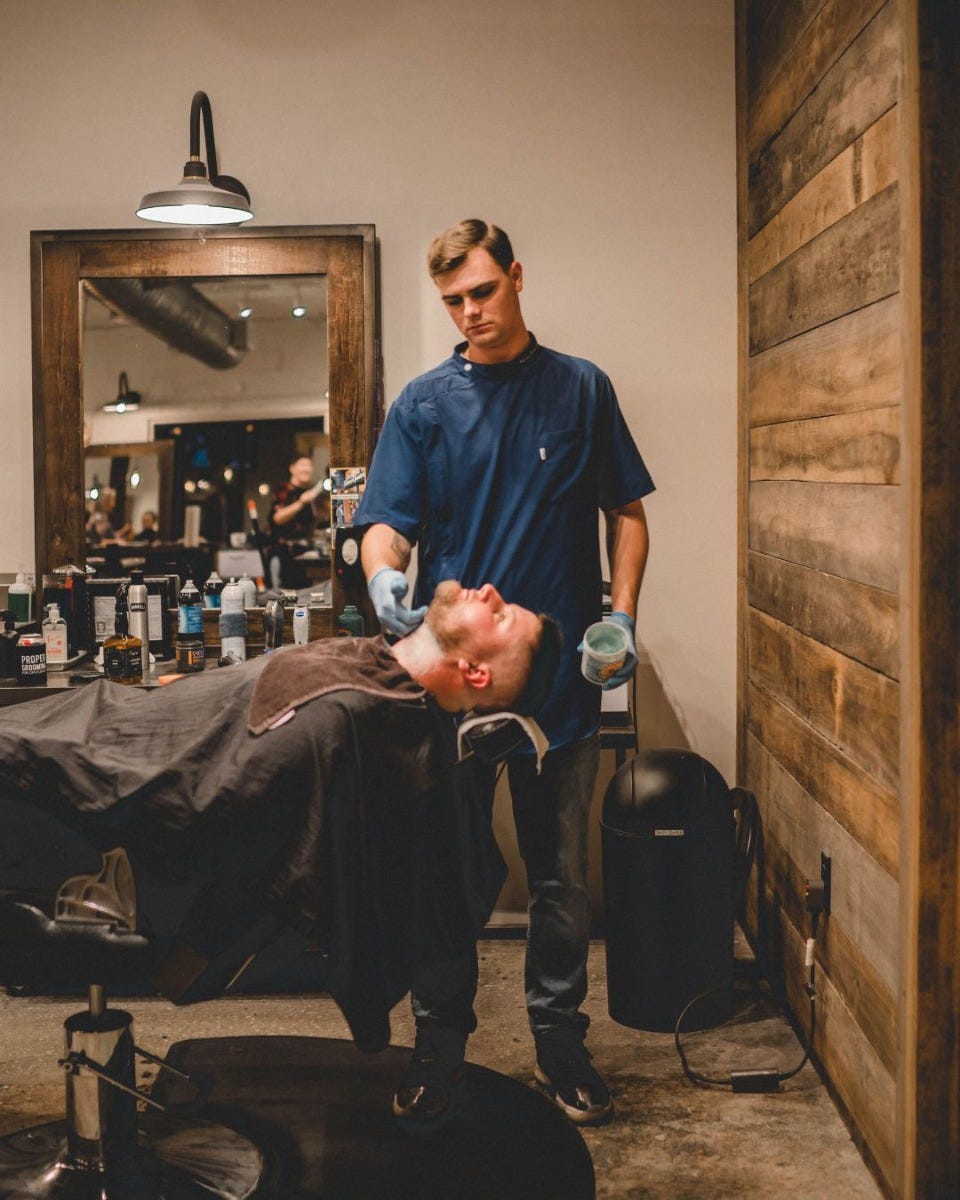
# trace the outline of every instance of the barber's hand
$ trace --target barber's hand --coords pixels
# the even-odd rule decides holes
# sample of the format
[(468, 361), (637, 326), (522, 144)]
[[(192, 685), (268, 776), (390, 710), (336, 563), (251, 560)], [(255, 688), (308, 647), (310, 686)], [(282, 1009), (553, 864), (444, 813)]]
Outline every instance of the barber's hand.
[(427, 611), (427, 605), (410, 611), (401, 602), (409, 590), (409, 585), (403, 573), (385, 566), (375, 573), (368, 583), (368, 593), (382, 627), (391, 633), (402, 637), (412, 632), (422, 623)]
[(602, 683), (602, 690), (611, 690), (629, 681), (634, 674), (638, 661), (635, 645), (635, 622), (628, 614), (616, 610), (602, 619), (606, 621), (617, 624), (626, 630), (629, 636), (629, 644), (626, 658), (622, 667)]

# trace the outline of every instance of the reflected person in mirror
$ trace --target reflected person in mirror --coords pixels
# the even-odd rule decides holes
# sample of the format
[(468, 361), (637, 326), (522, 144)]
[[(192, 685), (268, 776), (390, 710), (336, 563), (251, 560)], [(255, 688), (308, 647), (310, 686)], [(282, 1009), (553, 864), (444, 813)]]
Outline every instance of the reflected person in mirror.
[[(355, 522), (367, 527), (360, 550), (370, 596), (382, 626), (399, 634), (417, 625), (437, 580), (452, 575), (469, 587), (488, 579), (514, 602), (552, 615), (562, 627), (564, 646), (556, 684), (538, 719), (551, 745), (538, 776), (528, 753), (514, 753), (507, 765), (519, 849), (525, 864), (530, 897), (525, 980), (526, 1004), (536, 1052), (537, 1083), (576, 1124), (598, 1124), (612, 1115), (611, 1096), (584, 1043), (589, 1018), (580, 1010), (586, 995), (590, 916), (587, 870), (588, 820), (599, 763), (600, 689), (581, 678), (577, 648), (586, 629), (601, 618), (601, 569), (598, 515), (605, 516), (614, 621), (628, 630), (632, 651), (634, 620), (649, 542), (642, 498), (654, 489), (607, 376), (592, 363), (541, 346), (525, 324), (519, 300), (525, 277), (505, 232), (481, 220), (468, 219), (445, 231), (429, 247), (426, 266), (443, 305), (463, 338), (446, 361), (407, 385), (388, 412)], [(444, 1117), (459, 1078), (468, 1035), (477, 1027), (473, 1004), (478, 979), (476, 955), (442, 963), (414, 983), (413, 1004), (417, 1030), (415, 1051), (394, 1097), (394, 1111), (404, 1123), (424, 1128)], [(413, 545), (418, 546), (418, 575), (412, 605), (404, 606)], [(633, 651), (621, 671), (603, 686), (623, 685), (632, 675), (638, 659)]]
[(116, 537), (132, 543), (150, 544), (159, 539), (160, 533), (157, 527), (157, 514), (148, 509), (141, 514), (141, 527), (139, 531), (135, 531), (132, 523), (128, 521), (117, 531)]
[(314, 465), (310, 456), (298, 456), (289, 465), (289, 479), (277, 487), (271, 505), (268, 518), (269, 545), (268, 564), (270, 586), (299, 589), (305, 586), (307, 582), (303, 566), (296, 562), (296, 556), (311, 548), (313, 532), (317, 521), (317, 502), (323, 493), (323, 479), (313, 483)]
[(141, 516), (141, 526), (140, 530), (131, 536), (131, 541), (139, 543), (151, 543), (159, 539), (160, 532), (157, 526), (157, 514), (150, 510), (145, 510)]
[(89, 548), (95, 548), (114, 541), (116, 537), (116, 533), (112, 524), (109, 514), (100, 510), (95, 510), (89, 517), (86, 524), (86, 540)]

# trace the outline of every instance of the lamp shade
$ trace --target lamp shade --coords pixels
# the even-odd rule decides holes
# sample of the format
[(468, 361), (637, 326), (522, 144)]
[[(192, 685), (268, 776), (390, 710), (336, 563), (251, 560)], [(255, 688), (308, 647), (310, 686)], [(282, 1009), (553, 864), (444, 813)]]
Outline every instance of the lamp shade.
[(248, 221), (254, 217), (249, 201), (240, 194), (215, 186), (205, 179), (185, 177), (171, 189), (146, 194), (136, 210), (139, 217), (153, 221), (193, 225), (236, 224)]

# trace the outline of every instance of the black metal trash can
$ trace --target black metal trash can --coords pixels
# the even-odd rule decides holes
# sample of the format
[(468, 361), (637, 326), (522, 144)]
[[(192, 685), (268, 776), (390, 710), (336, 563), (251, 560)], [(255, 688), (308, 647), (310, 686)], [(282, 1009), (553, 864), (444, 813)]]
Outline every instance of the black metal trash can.
[[(659, 749), (639, 753), (619, 769), (605, 792), (601, 823), (605, 905), (608, 1011), (614, 1020), (629, 1027), (652, 1031), (672, 1031), (686, 1003), (712, 988), (731, 988), (733, 972), (735, 824), (729, 789), (718, 771), (706, 760), (689, 750)], [(704, 1029), (730, 1017), (733, 995), (725, 990), (696, 1004), (684, 1020), (683, 1030)]]

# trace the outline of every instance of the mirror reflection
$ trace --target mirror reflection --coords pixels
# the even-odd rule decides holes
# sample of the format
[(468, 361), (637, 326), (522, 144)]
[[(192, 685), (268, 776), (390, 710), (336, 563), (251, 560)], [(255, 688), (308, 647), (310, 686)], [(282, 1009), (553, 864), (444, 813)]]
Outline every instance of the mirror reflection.
[(149, 569), (161, 569), (174, 551), (198, 567), (240, 564), (239, 552), (255, 552), (266, 584), (303, 589), (330, 579), (329, 494), (321, 487), (329, 470), (328, 379), (325, 277), (315, 275), (205, 279), (101, 279), (84, 282), (82, 360), (88, 562), (111, 569), (139, 556), (147, 560)]

